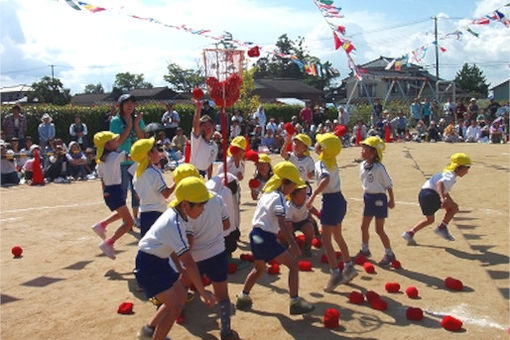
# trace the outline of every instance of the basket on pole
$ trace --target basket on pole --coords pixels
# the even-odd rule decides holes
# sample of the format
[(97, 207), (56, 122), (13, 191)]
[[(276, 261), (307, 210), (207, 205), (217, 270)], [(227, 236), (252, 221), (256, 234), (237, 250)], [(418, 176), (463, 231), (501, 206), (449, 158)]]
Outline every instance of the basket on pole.
[(227, 185), (227, 167), (226, 163), (227, 151), (227, 125), (225, 108), (230, 107), (239, 99), (242, 82), (242, 76), (244, 55), (244, 51), (232, 49), (206, 49), (203, 51), (204, 69), (209, 95), (216, 105), (221, 107), (221, 121), (224, 176), (225, 185)]

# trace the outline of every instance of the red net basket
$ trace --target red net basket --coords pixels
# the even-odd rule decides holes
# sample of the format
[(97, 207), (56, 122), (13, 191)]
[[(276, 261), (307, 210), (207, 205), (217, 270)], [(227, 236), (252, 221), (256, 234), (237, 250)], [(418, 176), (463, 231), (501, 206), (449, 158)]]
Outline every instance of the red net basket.
[(216, 105), (222, 107), (230, 107), (236, 102), (239, 97), (242, 83), (242, 75), (244, 56), (244, 51), (232, 49), (205, 49), (203, 52), (204, 66), (207, 88), (208, 86), (209, 95)]

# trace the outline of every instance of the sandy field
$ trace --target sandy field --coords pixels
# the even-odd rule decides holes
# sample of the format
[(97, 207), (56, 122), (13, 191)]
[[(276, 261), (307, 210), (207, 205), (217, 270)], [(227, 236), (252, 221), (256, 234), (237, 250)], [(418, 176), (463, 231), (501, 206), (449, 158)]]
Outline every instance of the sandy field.
[[(327, 266), (320, 261), (322, 249), (313, 249), (313, 271), (300, 273), (300, 295), (315, 305), (315, 311), (307, 316), (290, 316), (286, 268), (277, 276), (265, 275), (251, 292), (254, 303), (250, 311), (236, 311), (232, 318), (232, 326), (243, 339), (415, 339), (421, 337), (431, 339), (508, 339), (509, 315), (509, 145), (419, 144), (388, 144), (383, 161), (393, 179), (396, 204), (386, 221), (386, 230), (391, 240), (394, 251), (402, 266), (400, 270), (380, 268), (377, 264), (383, 254), (382, 246), (372, 224), (370, 245), (376, 270), (374, 274), (365, 273), (362, 267), (356, 266), (360, 275), (349, 284), (337, 287), (334, 293), (325, 293), (322, 289), (328, 278)], [(50, 184), (43, 187), (20, 186), (0, 189), (1, 201), (1, 339), (135, 339), (139, 328), (150, 320), (155, 308), (138, 289), (132, 272), (137, 248), (138, 229), (124, 236), (117, 244), (117, 259), (113, 261), (102, 254), (98, 247), (99, 239), (89, 227), (110, 213), (102, 200), (99, 180), (68, 184)], [(466, 152), (474, 162), (468, 175), (458, 180), (451, 193), (461, 210), (449, 226), (457, 241), (448, 242), (435, 235), (431, 225), (416, 235), (418, 246), (407, 246), (400, 234), (421, 218), (421, 212), (417, 203), (417, 194), (425, 179), (446, 166), (453, 152)], [(359, 165), (353, 161), (360, 156), (360, 148), (343, 149), (338, 159), (341, 170), (342, 190), (348, 202), (347, 214), (343, 224), (344, 234), (352, 256), (360, 249), (361, 233), (362, 190), (359, 178)], [(215, 308), (207, 308), (196, 298), (186, 305), (186, 322), (182, 325), (175, 325), (169, 334), (172, 339), (219, 339), (219, 322)], [(250, 251), (246, 241), (256, 203), (249, 198), (248, 181), (255, 168), (248, 163), (246, 177), (242, 184), (242, 237), (236, 255)], [(367, 304), (357, 305), (348, 302), (350, 292), (374, 290), (388, 303), (387, 311), (377, 311)], [(229, 289), (232, 302), (240, 291), (249, 269), (243, 269), (229, 276)], [(340, 311), (340, 327), (333, 329), (324, 328), (322, 321), (324, 313), (330, 307)], [(454, 333), (441, 328), (440, 319), (448, 314), (463, 320), (463, 330)], [(449, 276), (462, 280), (465, 286), (462, 292), (453, 292), (446, 289), (442, 280)], [(408, 321), (404, 313), (409, 306), (423, 308), (423, 321)], [(122, 301), (133, 301), (135, 314), (123, 315), (117, 313), (117, 308)], [(410, 284), (418, 288), (420, 299), (410, 299), (403, 293)], [(387, 293), (384, 288), (388, 281), (398, 282), (401, 288), (399, 293)], [(16, 259), (11, 255), (11, 247), (17, 244), (24, 248), (23, 257)], [(171, 184), (171, 172), (165, 172), (165, 179)], [(109, 226), (109, 233), (118, 225)]]

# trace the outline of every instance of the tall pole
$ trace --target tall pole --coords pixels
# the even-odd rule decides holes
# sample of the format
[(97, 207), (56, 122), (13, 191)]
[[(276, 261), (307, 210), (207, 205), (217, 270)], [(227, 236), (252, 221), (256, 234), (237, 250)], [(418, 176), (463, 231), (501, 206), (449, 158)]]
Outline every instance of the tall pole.
[(49, 65), (51, 68), (51, 73), (52, 81), (54, 81), (54, 69), (55, 65)]
[(435, 46), (435, 50), (436, 68), (436, 77), (438, 81), (439, 79), (439, 55), (438, 51), (439, 47), (438, 37), (437, 22), (437, 16), (433, 17), (434, 23), (434, 32)]

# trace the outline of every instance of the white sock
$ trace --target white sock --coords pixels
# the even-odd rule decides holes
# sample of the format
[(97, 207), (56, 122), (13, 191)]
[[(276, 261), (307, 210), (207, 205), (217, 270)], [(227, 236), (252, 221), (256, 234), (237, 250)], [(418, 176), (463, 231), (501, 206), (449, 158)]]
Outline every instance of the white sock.
[(393, 255), (393, 253), (391, 249), (392, 248), (385, 248), (385, 254), (389, 256)]
[(362, 243), (361, 249), (363, 252), (367, 252), (369, 251), (369, 247), (368, 243)]

